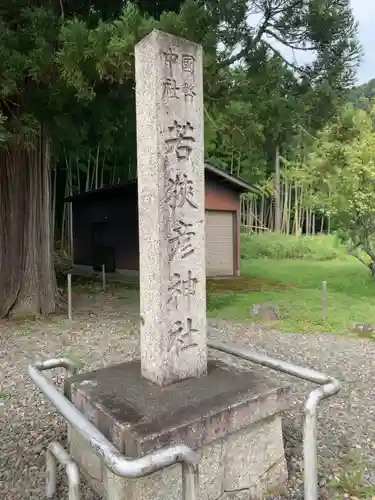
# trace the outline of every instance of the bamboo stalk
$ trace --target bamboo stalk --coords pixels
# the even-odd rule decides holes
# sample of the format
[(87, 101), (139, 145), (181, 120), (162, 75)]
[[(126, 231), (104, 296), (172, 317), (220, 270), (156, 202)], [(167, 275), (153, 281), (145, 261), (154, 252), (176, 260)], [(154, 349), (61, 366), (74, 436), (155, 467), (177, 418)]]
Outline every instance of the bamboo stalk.
[(101, 172), (100, 187), (103, 187), (104, 183), (104, 178), (105, 162), (105, 154), (103, 154), (102, 167)]
[(274, 203), (271, 202), (270, 205), (270, 222), (269, 227), (270, 231), (274, 231), (275, 227), (274, 210)]
[[(70, 246), (70, 250), (71, 262), (73, 266), (73, 258), (74, 250), (73, 243), (74, 245), (73, 238), (73, 203), (69, 201), (69, 228)], [(71, 163), (69, 163), (69, 196), (72, 196), (73, 192), (72, 183), (72, 172)]]
[(279, 149), (277, 145), (275, 153), (275, 217), (274, 224), (275, 232), (280, 233), (281, 231), (281, 209), (280, 202), (281, 204), (280, 193), (280, 164)]
[(303, 224), (304, 220), (303, 203), (303, 186), (301, 186), (300, 194), (299, 207), (299, 214), (300, 218), (299, 225), (299, 237), (302, 233)]
[(92, 183), (95, 187), (95, 189), (98, 189), (98, 175), (99, 161), (99, 156), (100, 144), (99, 146), (98, 144), (97, 149), (95, 164), (93, 174)]
[[(56, 205), (57, 183), (57, 165), (55, 164), (53, 172), (53, 178), (52, 199), (51, 219), (51, 223), (52, 243), (54, 242), (55, 237), (55, 233), (56, 211)], [(52, 171), (51, 174), (52, 176)]]
[(288, 193), (289, 195), (288, 184), (287, 179), (284, 179), (284, 185), (283, 194), (284, 196), (283, 211), (282, 233), (287, 233), (287, 229), (288, 209)]
[(113, 166), (113, 168), (111, 180), (111, 185), (114, 185), (115, 181), (116, 165), (116, 161)]
[(273, 230), (272, 223), (273, 219), (272, 206), (272, 200), (273, 199), (269, 200), (269, 203), (267, 211), (266, 226), (271, 232)]
[(298, 196), (298, 185), (296, 180), (295, 182), (295, 187), (294, 189), (295, 199), (294, 222), (294, 234), (297, 235), (298, 235), (300, 230), (299, 226), (299, 222), (300, 218), (299, 215)]
[(90, 171), (91, 153), (91, 148), (89, 148), (88, 160), (86, 176), (86, 181), (85, 190), (86, 192), (90, 190)]
[(69, 273), (67, 277), (68, 279), (68, 317), (71, 322), (72, 319), (72, 289), (71, 274)]
[[(65, 230), (66, 224), (67, 210), (66, 203), (64, 203), (62, 217), (61, 236), (61, 242), (64, 247), (66, 242), (65, 239)], [(68, 184), (69, 186), (68, 179), (68, 173), (66, 170), (65, 179), (64, 200), (68, 195), (68, 188), (69, 190)]]
[(254, 223), (254, 200), (252, 199), (250, 200), (248, 200), (248, 205), (249, 225), (251, 229), (251, 233), (252, 232)]
[(309, 235), (310, 233), (309, 216), (309, 210), (307, 207), (304, 212), (305, 212), (305, 220), (306, 222), (305, 227), (305, 231), (306, 235)]
[(78, 193), (81, 193), (80, 174), (79, 163), (79, 159), (80, 158), (76, 157), (76, 161), (77, 179), (77, 187)]
[(291, 213), (292, 207), (291, 209), (292, 203), (292, 185), (290, 182), (289, 186), (289, 190), (288, 209), (288, 213), (287, 234), (289, 235), (291, 231), (290, 223), (291, 221)]

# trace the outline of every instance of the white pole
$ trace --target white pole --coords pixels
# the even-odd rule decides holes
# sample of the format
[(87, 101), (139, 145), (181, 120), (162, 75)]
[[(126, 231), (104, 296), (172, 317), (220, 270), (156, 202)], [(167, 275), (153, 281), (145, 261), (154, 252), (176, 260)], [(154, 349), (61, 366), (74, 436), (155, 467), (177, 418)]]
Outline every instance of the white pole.
[(68, 314), (69, 320), (72, 320), (72, 288), (71, 275), (69, 272), (68, 277)]
[(327, 281), (323, 281), (322, 284), (322, 311), (323, 319), (326, 320), (327, 318)]
[(104, 291), (106, 287), (106, 283), (105, 268), (105, 264), (102, 264), (102, 275), (103, 291)]

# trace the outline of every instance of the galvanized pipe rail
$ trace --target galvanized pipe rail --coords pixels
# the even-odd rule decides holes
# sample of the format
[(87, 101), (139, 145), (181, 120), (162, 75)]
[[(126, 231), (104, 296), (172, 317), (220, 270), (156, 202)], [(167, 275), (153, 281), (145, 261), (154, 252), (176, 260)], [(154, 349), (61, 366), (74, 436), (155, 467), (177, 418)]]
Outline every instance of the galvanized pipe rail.
[[(29, 374), (33, 381), (55, 406), (63, 417), (90, 443), (94, 452), (101, 457), (108, 468), (115, 474), (121, 477), (141, 477), (178, 462), (182, 462), (183, 482), (183, 500), (198, 500), (198, 469), (199, 455), (184, 445), (180, 445), (163, 449), (141, 458), (132, 460), (124, 457), (64, 396), (59, 390), (42, 375), (41, 371), (59, 367), (64, 367), (70, 375), (76, 372), (77, 366), (70, 358), (58, 358), (35, 363), (28, 368)], [(318, 500), (317, 442), (317, 407), (321, 401), (338, 393), (340, 389), (340, 383), (337, 379), (311, 369), (302, 367), (255, 352), (245, 348), (229, 346), (215, 341), (208, 341), (208, 347), (234, 356), (320, 385), (310, 392), (305, 404), (305, 410), (303, 434), (304, 480), (304, 494), (305, 500)]]
[(317, 408), (320, 402), (338, 393), (340, 389), (340, 382), (334, 378), (314, 370), (296, 365), (255, 352), (243, 347), (231, 346), (215, 341), (209, 341), (207, 347), (269, 368), (320, 385), (320, 387), (313, 389), (309, 394), (305, 403), (304, 410), (303, 441), (304, 483), (304, 500), (318, 500), (318, 477), (317, 454), (317, 418), (316, 414)]
[(81, 414), (67, 398), (41, 372), (52, 368), (63, 367), (70, 373), (75, 373), (77, 369), (76, 363), (66, 357), (37, 362), (28, 366), (28, 374), (36, 385), (56, 408), (69, 424), (73, 426), (83, 438), (89, 442), (94, 453), (102, 459), (107, 468), (119, 477), (135, 478), (145, 476), (176, 463), (182, 463), (183, 483), (183, 500), (198, 500), (198, 472), (199, 454), (183, 444), (161, 449), (140, 458), (132, 459), (124, 457), (102, 433)]
[(46, 495), (48, 499), (52, 499), (56, 493), (57, 487), (57, 463), (59, 463), (65, 467), (65, 469), (68, 481), (68, 500), (79, 500), (79, 492), (80, 478), (78, 466), (72, 459), (68, 452), (56, 441), (49, 443), (46, 454)]

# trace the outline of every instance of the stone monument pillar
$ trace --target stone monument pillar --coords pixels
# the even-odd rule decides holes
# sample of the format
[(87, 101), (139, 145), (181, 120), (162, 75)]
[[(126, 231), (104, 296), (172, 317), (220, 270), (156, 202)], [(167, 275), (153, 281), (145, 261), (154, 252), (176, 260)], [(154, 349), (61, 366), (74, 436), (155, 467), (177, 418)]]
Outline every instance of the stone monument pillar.
[[(79, 374), (66, 381), (65, 392), (74, 405), (127, 457), (137, 458), (161, 448), (181, 443), (201, 452), (199, 500), (247, 500), (259, 497), (285, 480), (286, 470), (281, 427), (281, 410), (285, 407), (284, 388), (258, 370), (245, 370), (214, 359), (207, 360), (205, 287), (204, 202), (202, 51), (196, 44), (155, 30), (136, 46), (136, 79), (140, 248), (141, 360), (105, 367), (93, 372)], [(178, 500), (182, 494), (181, 466), (177, 464), (146, 477), (133, 479), (115, 477), (80, 434), (71, 428), (69, 432), (70, 452), (94, 490), (108, 500)]]
[(203, 104), (202, 48), (195, 43), (154, 30), (135, 47), (137, 128), (138, 158), (137, 166), (140, 252), (141, 369), (143, 376), (162, 386), (178, 380), (205, 375), (207, 370), (205, 268), (205, 238), (204, 221), (205, 217)]

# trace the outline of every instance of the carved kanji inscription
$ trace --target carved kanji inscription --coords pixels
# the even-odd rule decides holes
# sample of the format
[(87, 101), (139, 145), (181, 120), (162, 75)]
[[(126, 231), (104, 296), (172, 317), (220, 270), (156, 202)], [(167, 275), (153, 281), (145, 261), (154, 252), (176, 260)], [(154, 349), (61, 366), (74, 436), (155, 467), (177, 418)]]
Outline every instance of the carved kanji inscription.
[(176, 173), (174, 176), (172, 174), (168, 179), (168, 184), (166, 192), (166, 201), (173, 210), (183, 207), (186, 205), (196, 209), (199, 207), (195, 199), (194, 183), (187, 174)]
[(188, 318), (182, 321), (179, 320), (174, 323), (169, 330), (169, 351), (175, 350), (180, 351), (190, 348), (197, 347), (197, 344), (194, 340), (194, 335), (199, 331), (193, 328), (193, 322), (192, 318)]
[(191, 296), (195, 296), (198, 280), (193, 276), (193, 272), (189, 270), (185, 280), (180, 273), (174, 273), (169, 283), (168, 290), (168, 304), (173, 304), (177, 310), (182, 299), (186, 298), (190, 298)]
[(164, 98), (175, 99), (179, 99), (178, 90), (179, 92), (180, 88), (177, 84), (176, 80), (173, 78), (166, 78), (163, 82), (163, 96)]
[(172, 71), (175, 64), (177, 63), (178, 59), (178, 54), (173, 51), (172, 52), (172, 48), (170, 48), (166, 51), (162, 52), (164, 58), (164, 62), (170, 71)]
[(195, 57), (189, 54), (182, 54), (181, 59), (181, 63), (182, 71), (188, 73), (194, 74), (195, 72)]
[(169, 154), (175, 152), (177, 159), (181, 160), (189, 158), (192, 151), (192, 146), (195, 142), (194, 131), (194, 127), (190, 121), (181, 122), (174, 120), (172, 126), (171, 124), (168, 128), (169, 137), (165, 138), (165, 144), (167, 145), (167, 149), (166, 153)]
[(168, 237), (168, 253), (169, 261), (172, 261), (178, 254), (182, 260), (194, 253), (195, 251), (192, 241), (196, 233), (191, 223), (187, 223), (182, 219), (173, 222), (172, 230), (172, 234)]
[(184, 82), (182, 86), (182, 92), (187, 102), (192, 102), (194, 98), (196, 95), (196, 93), (194, 89), (195, 88), (193, 83), (185, 82)]

